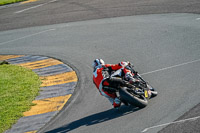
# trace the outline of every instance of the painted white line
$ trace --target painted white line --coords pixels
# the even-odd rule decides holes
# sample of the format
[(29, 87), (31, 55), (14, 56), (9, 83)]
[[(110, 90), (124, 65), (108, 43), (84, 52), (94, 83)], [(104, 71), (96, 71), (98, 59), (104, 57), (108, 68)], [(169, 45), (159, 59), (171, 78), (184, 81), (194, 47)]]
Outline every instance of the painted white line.
[(169, 125), (171, 124), (182, 123), (186, 122), (187, 121), (194, 121), (200, 118), (200, 116), (198, 116), (196, 117), (190, 118), (177, 121), (167, 123), (155, 126), (154, 126), (147, 128), (146, 128), (142, 131), (140, 132), (144, 132), (143, 133), (148, 131), (150, 129), (156, 128)]
[(40, 6), (44, 6), (44, 5), (58, 1), (59, 0), (52, 0), (46, 3), (41, 4), (31, 7), (25, 9), (15, 12), (16, 14), (21, 13), (25, 11), (29, 10), (40, 7)]
[(44, 5), (46, 4), (41, 4), (39, 5), (38, 5), (28, 8), (15, 12), (17, 14), (25, 11), (39, 7)]
[(157, 72), (162, 71), (173, 68), (178, 67), (189, 64), (193, 63), (198, 62), (200, 61), (200, 59), (196, 59), (198, 60), (192, 60), (194, 61), (187, 62), (180, 64), (168, 67), (159, 69), (157, 70), (152, 71), (140, 74), (141, 75), (145, 75)]
[(50, 29), (36, 33), (32, 34), (19, 38), (12, 40), (0, 43), (0, 45), (2, 45), (12, 42), (20, 40), (26, 38), (40, 34), (51, 31), (56, 30), (57, 29)]
[(53, 0), (47, 3), (52, 3), (57, 1), (59, 0)]

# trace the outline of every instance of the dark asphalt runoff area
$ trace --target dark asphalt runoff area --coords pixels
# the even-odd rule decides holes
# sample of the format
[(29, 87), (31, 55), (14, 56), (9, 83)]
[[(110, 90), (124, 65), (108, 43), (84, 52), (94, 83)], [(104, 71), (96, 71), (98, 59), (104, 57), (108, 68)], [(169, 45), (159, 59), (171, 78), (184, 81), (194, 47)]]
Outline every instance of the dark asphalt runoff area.
[(54, 24), (71, 22), (87, 20), (105, 18), (110, 18), (114, 17), (127, 16), (149, 14), (172, 13), (195, 13), (200, 14), (200, 0), (41, 0), (36, 2), (21, 5), (17, 4), (13, 6), (4, 7), (0, 7), (0, 30), (5, 30), (43, 25), (47, 25)]
[[(148, 0), (133, 1), (129, 0), (105, 1), (90, 0), (74, 1), (59, 0), (50, 2), (45, 0), (23, 5), (17, 4), (5, 7), (0, 7), (0, 54), (20, 54), (41, 55), (54, 57), (61, 60), (75, 69), (78, 74), (79, 82), (74, 94), (69, 104), (64, 107), (64, 109), (38, 132), (58, 132), (62, 133), (66, 132), (81, 133), (105, 132), (114, 133), (118, 132), (135, 133), (145, 132), (146, 133), (153, 133), (157, 132), (162, 133), (177, 132), (175, 133), (189, 132), (196, 133), (200, 132), (199, 123), (200, 125), (200, 96), (200, 31), (200, 2), (196, 0), (187, 1), (183, 0), (174, 1), (170, 0), (163, 1), (159, 0)], [(101, 96), (95, 87), (92, 82), (92, 61), (96, 58), (100, 58), (104, 59), (106, 63), (117, 63), (123, 60), (133, 62), (137, 71), (153, 86), (158, 90), (159, 95), (149, 101), (149, 105), (144, 109), (122, 106), (120, 111), (113, 110), (108, 100)]]

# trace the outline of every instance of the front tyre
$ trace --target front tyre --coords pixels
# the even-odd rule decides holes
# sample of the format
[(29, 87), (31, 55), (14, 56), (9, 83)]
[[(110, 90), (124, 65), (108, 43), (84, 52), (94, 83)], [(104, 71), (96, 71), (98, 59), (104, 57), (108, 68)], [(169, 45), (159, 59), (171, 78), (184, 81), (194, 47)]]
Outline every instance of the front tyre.
[(148, 103), (147, 99), (143, 96), (137, 97), (128, 92), (126, 87), (121, 88), (119, 89), (119, 93), (121, 98), (126, 101), (130, 104), (137, 107), (142, 108), (146, 107)]
[(151, 98), (155, 97), (159, 94), (158, 93), (153, 87), (148, 84), (147, 85), (148, 89), (151, 90)]

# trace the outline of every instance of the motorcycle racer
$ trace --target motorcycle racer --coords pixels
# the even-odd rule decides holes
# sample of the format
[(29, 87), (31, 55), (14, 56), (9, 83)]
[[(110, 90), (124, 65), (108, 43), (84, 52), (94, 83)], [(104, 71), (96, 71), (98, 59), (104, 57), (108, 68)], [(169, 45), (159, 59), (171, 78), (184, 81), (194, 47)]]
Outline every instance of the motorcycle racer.
[[(119, 98), (117, 97), (116, 93), (113, 88), (116, 88), (120, 86), (121, 85), (129, 87), (133, 87), (132, 86), (120, 78), (116, 78), (115, 75), (117, 75), (119, 73), (123, 74), (120, 72), (123, 71), (123, 73), (129, 82), (134, 82), (133, 78), (130, 77), (133, 76), (130, 71), (130, 70), (124, 68), (128, 65), (129, 65), (129, 62), (121, 62), (117, 64), (105, 64), (105, 62), (101, 59), (95, 59), (93, 63), (93, 69), (94, 67), (93, 76), (93, 82), (99, 90), (100, 94), (104, 96), (110, 101), (114, 108), (117, 108), (121, 106), (121, 102)], [(113, 73), (111, 72), (116, 71)], [(121, 74), (120, 76), (122, 76)]]

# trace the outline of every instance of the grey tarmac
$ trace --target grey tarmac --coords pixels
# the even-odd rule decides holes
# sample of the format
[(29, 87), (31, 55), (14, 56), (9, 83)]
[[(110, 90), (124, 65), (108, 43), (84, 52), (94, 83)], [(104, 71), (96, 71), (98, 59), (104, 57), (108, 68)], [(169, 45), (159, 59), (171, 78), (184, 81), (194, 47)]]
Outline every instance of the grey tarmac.
[[(96, 132), (108, 132), (112, 133), (117, 132), (141, 132), (146, 128), (174, 121), (198, 104), (200, 100), (199, 94), (200, 94), (199, 84), (200, 76), (200, 62), (186, 63), (200, 59), (200, 31), (199, 20), (200, 16), (198, 14), (176, 13), (164, 14), (144, 15), (120, 17), (60, 24), (5, 31), (0, 32), (0, 54), (18, 54), (49, 55), (62, 60), (64, 63), (69, 64), (78, 72), (79, 82), (72, 100), (59, 114), (46, 125), (38, 132), (85, 132), (89, 133)], [(139, 110), (135, 108), (122, 106), (119, 112), (115, 112), (109, 102), (99, 94), (92, 82), (92, 70), (91, 63), (96, 58), (100, 58), (104, 59), (106, 63), (117, 63), (122, 60), (133, 62), (136, 70), (140, 73), (146, 73), (158, 70), (163, 70), (152, 73), (142, 75), (148, 82), (158, 90), (159, 95), (153, 99), (149, 101), (149, 105), (146, 108)], [(162, 131), (163, 127), (150, 130), (148, 132), (155, 132)], [(190, 126), (191, 132), (200, 130)], [(173, 127), (173, 131), (179, 132), (179, 128)], [(168, 127), (162, 132), (169, 132)], [(6, 44), (10, 39), (14, 40)], [(199, 122), (198, 120), (193, 122)]]

